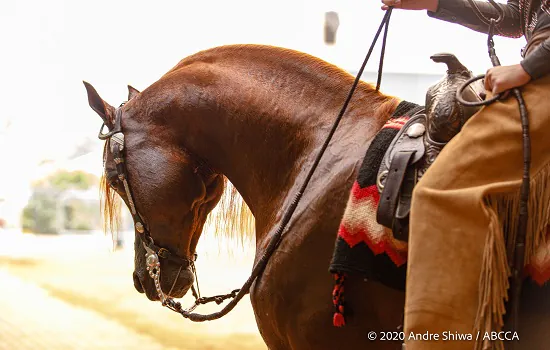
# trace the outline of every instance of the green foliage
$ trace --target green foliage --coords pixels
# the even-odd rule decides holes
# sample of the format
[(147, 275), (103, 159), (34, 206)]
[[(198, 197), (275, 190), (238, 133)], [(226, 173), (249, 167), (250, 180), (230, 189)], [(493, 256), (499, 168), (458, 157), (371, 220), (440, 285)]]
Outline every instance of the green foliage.
[(95, 175), (80, 171), (66, 172), (68, 171), (59, 171), (36, 183), (33, 187), (38, 188), (52, 188), (57, 190), (62, 191), (70, 189), (87, 190), (93, 186), (98, 184), (99, 180)]
[(63, 207), (64, 215), (64, 220), (63, 225), (65, 230), (90, 230), (101, 226), (100, 218), (98, 214), (98, 208), (96, 203), (83, 202), (82, 200), (72, 199), (64, 203)]
[(98, 178), (92, 174), (81, 171), (67, 172), (69, 171), (59, 171), (33, 184), (33, 191), (30, 199), (22, 214), (22, 222), (23, 230), (40, 233), (58, 233), (60, 229), (71, 230), (88, 230), (100, 227), (99, 218), (99, 209), (96, 203), (79, 200), (78, 198), (63, 199), (65, 195), (72, 191), (78, 193), (98, 186), (99, 182)]
[(27, 205), (23, 210), (22, 219), (22, 227), (25, 232), (56, 233), (57, 231), (55, 226), (56, 212), (56, 205), (57, 199), (54, 193), (42, 190), (35, 190), (32, 195)]

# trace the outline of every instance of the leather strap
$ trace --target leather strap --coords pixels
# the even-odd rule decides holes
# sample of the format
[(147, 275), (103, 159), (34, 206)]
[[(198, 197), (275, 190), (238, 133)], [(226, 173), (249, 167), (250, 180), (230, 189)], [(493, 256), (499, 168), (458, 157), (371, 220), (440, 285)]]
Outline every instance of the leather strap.
[[(161, 258), (169, 260), (181, 266), (183, 267), (181, 268), (186, 268), (191, 265), (192, 260), (191, 260), (187, 258), (183, 258), (173, 254), (167, 249), (158, 246), (153, 243), (149, 243), (148, 246), (151, 249)], [(193, 260), (196, 259), (196, 255)]]
[(409, 215), (412, 201), (412, 195), (416, 182), (416, 167), (408, 167), (401, 187), (401, 191), (398, 200), (392, 231), (395, 238), (404, 242), (408, 242)]
[(385, 227), (392, 228), (395, 214), (397, 207), (397, 202), (405, 174), (409, 163), (416, 151), (413, 150), (409, 151), (401, 151), (394, 155), (390, 166), (388, 175), (381, 196), (377, 212), (377, 222)]

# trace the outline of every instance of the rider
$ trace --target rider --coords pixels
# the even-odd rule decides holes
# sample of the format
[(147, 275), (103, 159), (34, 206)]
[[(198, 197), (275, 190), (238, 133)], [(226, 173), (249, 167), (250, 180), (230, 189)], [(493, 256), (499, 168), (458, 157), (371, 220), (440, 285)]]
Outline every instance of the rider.
[[(509, 273), (504, 238), (513, 238), (518, 214), (519, 189), (522, 177), (523, 161), (522, 127), (517, 99), (510, 97), (483, 108), (466, 123), (459, 134), (449, 142), (415, 188), (411, 211), (408, 272), (405, 312), (405, 332), (441, 334), (446, 331), (456, 334), (472, 334), (475, 342), (477, 331), (500, 331)], [(548, 221), (547, 206), (550, 201), (550, 98), (550, 0), (508, 0), (507, 4), (498, 4), (504, 12), (504, 19), (495, 29), (495, 35), (514, 37), (525, 36), (528, 44), (522, 51), (522, 60), (515, 65), (493, 67), (486, 72), (485, 85), (489, 99), (492, 95), (520, 86), (528, 110), (530, 125), (531, 147), (531, 183), (526, 261), (531, 257), (536, 246), (543, 238)], [(498, 17), (498, 13), (490, 2), (469, 0), (382, 0), (382, 10), (391, 7), (410, 10), (426, 10), (430, 17), (462, 25), (479, 32), (488, 33), (488, 19)], [(473, 344), (454, 341), (443, 341), (430, 342), (406, 340), (407, 350), (428, 349), (471, 349)], [(476, 347), (502, 348), (502, 342), (481, 341), (481, 336)], [(475, 5), (486, 18), (479, 18)]]

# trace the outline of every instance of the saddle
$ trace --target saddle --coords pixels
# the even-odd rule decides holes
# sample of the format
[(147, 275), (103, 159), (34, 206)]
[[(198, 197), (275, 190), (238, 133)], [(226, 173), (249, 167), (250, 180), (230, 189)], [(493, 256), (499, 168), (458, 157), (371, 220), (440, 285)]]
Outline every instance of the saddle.
[[(427, 90), (425, 107), (420, 106), (412, 112), (410, 118), (399, 131), (391, 143), (384, 156), (377, 177), (377, 186), (380, 197), (376, 218), (378, 223), (392, 230), (395, 240), (408, 241), (409, 216), (413, 190), (416, 184), (437, 157), (445, 145), (459, 132), (466, 121), (482, 107), (467, 107), (459, 103), (456, 99), (456, 92), (463, 83), (473, 77), (472, 72), (465, 67), (452, 53), (439, 53), (430, 57), (435, 63), (445, 63), (448, 69), (446, 75), (439, 81)], [(471, 84), (463, 95), (467, 101), (482, 101), (485, 97), (485, 90), (482, 82), (478, 80), (477, 84)]]

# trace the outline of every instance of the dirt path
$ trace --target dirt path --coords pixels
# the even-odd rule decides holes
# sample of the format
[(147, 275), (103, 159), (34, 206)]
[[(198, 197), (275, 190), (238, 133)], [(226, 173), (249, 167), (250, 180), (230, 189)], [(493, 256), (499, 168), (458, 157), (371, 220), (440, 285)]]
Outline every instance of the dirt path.
[[(131, 250), (114, 253), (96, 250), (71, 254), (37, 254), (38, 249), (30, 256), (21, 253), (8, 255), (0, 253), (0, 349), (135, 349), (236, 349), (266, 349), (257, 330), (249, 300), (244, 300), (232, 313), (220, 320), (203, 323), (193, 323), (148, 300), (134, 290), (131, 278), (133, 256)], [(203, 294), (216, 294), (239, 283), (247, 273), (247, 268), (226, 262), (224, 278), (217, 278), (216, 273), (219, 262), (214, 258), (205, 257), (200, 270)], [(217, 310), (217, 305), (200, 308), (205, 312)], [(185, 304), (191, 304), (191, 299), (187, 297), (181, 301)]]
[(101, 314), (86, 308), (77, 307), (51, 296), (47, 291), (28, 282), (22, 280), (0, 270), (0, 283), (2, 290), (0, 297), (0, 349), (4, 350), (67, 349), (129, 349), (138, 348), (155, 350), (169, 349), (162, 344), (156, 341), (151, 337), (137, 332), (105, 317)]

